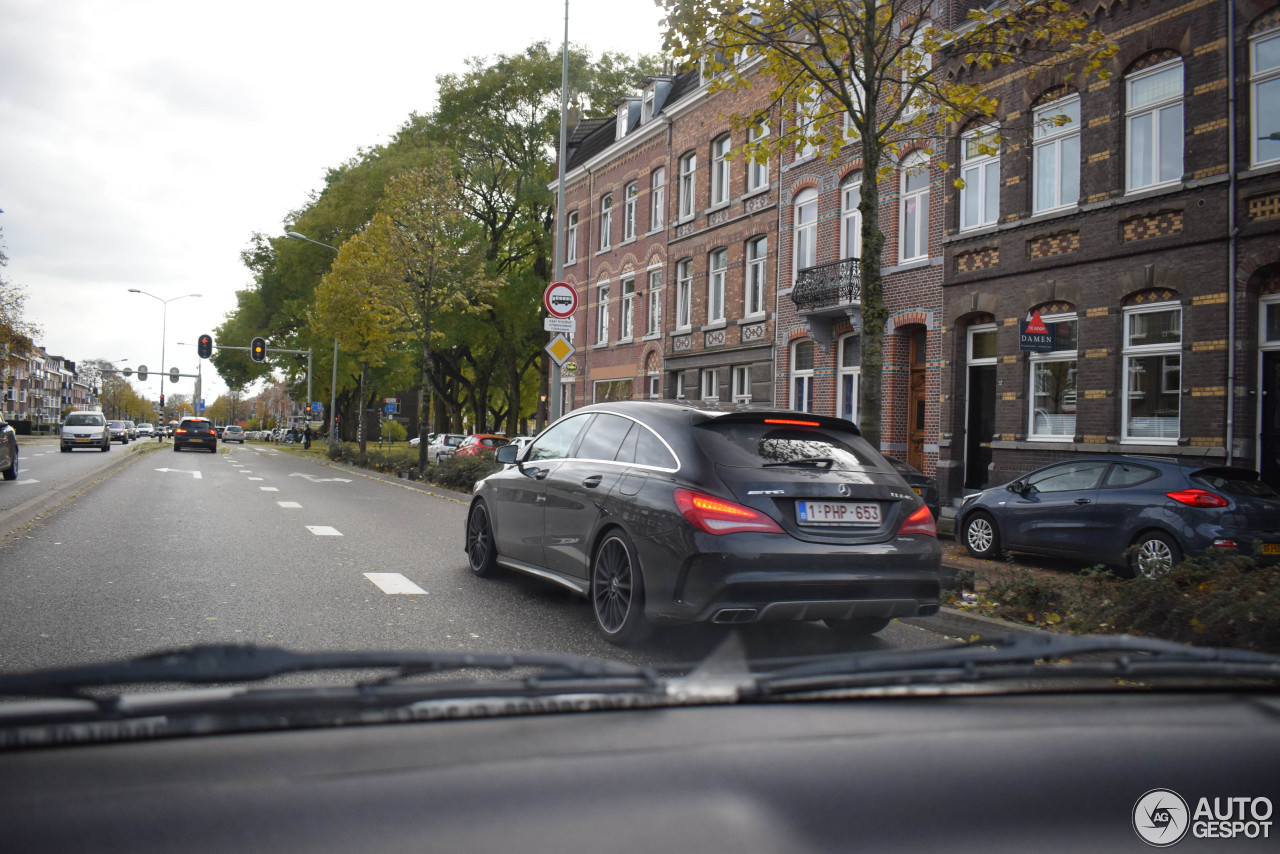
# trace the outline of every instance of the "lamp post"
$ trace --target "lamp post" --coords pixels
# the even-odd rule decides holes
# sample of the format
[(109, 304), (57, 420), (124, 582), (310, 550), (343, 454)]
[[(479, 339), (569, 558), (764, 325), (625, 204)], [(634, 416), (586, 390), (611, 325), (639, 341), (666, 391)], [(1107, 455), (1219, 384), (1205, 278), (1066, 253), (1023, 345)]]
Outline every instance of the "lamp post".
[(162, 351), (160, 377), (161, 420), (163, 420), (164, 388), (165, 366), (165, 340), (167, 324), (167, 303), (189, 297), (202, 297), (200, 293), (193, 293), (171, 298), (167, 300), (145, 291), (138, 289), (128, 289), (129, 292), (142, 294), (153, 298), (162, 303), (163, 307), (162, 318)]
[[(331, 450), (336, 446), (337, 438), (336, 396), (338, 345), (338, 340), (335, 336), (334, 343), (331, 388), (331, 405), (328, 413), (329, 431), (329, 445)], [(287, 231), (286, 237), (310, 243), (327, 248), (336, 252), (340, 251), (337, 247), (314, 240), (294, 231)], [(363, 400), (359, 405), (363, 407)], [(363, 413), (361, 413), (361, 420), (363, 420)]]

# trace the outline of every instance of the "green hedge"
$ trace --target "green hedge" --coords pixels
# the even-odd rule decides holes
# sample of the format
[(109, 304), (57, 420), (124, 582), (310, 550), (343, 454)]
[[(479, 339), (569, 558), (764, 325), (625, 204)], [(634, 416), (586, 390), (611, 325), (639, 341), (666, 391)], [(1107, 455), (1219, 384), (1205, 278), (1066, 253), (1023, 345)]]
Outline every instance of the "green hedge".
[[(491, 452), (480, 455), (446, 459), (443, 463), (429, 465), (426, 470), (425, 478), (428, 482), (459, 491), (470, 492), (476, 481), (501, 468)], [(326, 452), (329, 459), (384, 473), (397, 474), (418, 471), (418, 457), (416, 453), (406, 454), (402, 449), (395, 452), (384, 452), (370, 449), (362, 455), (355, 444), (340, 444)]]

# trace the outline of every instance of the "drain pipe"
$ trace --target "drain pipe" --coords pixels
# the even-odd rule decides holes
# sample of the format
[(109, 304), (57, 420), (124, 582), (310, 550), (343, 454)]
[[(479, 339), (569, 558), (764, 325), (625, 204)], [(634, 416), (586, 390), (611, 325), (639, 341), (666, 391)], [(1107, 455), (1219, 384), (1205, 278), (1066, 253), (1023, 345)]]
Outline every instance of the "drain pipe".
[(1238, 228), (1236, 223), (1237, 211), (1237, 92), (1235, 62), (1235, 0), (1226, 0), (1226, 35), (1228, 102), (1228, 260), (1228, 355), (1226, 393), (1226, 463), (1231, 466), (1234, 462), (1234, 453), (1236, 369), (1236, 300), (1237, 296), (1236, 277)]

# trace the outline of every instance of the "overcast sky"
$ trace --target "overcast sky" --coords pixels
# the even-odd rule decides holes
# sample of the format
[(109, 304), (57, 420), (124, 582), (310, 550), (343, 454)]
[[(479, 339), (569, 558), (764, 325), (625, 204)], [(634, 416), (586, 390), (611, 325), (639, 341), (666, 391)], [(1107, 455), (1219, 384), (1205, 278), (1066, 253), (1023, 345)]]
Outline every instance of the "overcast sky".
[[(159, 369), (163, 307), (158, 300), (127, 291), (136, 287), (165, 300), (196, 292), (203, 296), (172, 301), (167, 309), (167, 364), (191, 373), (197, 362), (194, 348), (178, 347), (219, 324), (252, 278), (238, 257), (254, 231), (280, 235), (284, 218), (322, 187), (325, 171), (366, 147), (386, 142), (412, 112), (429, 112), (436, 104), (436, 75), (464, 71), (466, 58), (515, 52), (540, 39), (559, 46), (564, 31), (564, 0), (486, 0), (482, 2), (266, 0), (196, 3), (179, 0), (0, 0), (0, 221), (9, 262), (3, 276), (28, 291), (27, 316), (44, 327), (41, 342), (53, 353), (75, 360), (102, 358)], [(661, 11), (649, 0), (571, 0), (570, 40), (593, 51), (659, 52)], [(226, 387), (206, 370), (205, 390), (208, 403)], [(160, 391), (154, 378), (143, 386), (154, 398)], [(191, 393), (194, 381), (183, 380), (176, 391)]]

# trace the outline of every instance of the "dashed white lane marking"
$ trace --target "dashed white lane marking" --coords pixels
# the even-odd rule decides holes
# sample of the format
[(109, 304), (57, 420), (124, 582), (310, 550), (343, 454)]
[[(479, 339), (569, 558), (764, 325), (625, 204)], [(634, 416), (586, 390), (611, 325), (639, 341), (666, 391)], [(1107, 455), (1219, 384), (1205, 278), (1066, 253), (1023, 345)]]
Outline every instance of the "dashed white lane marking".
[(251, 470), (243, 469), (244, 468), (240, 469), (240, 473), (248, 474), (252, 474), (253, 473)]
[(25, 479), (16, 481), (15, 480), (15, 485), (32, 484), (39, 483), (39, 481), (35, 479)]
[(390, 594), (426, 594), (427, 592), (399, 573), (370, 573), (366, 572), (365, 576), (385, 593)]
[(268, 487), (264, 486), (258, 488), (262, 491), (271, 492), (277, 492), (280, 490), (275, 487)]
[(313, 526), (309, 525), (305, 526), (310, 532), (317, 536), (343, 536), (337, 529), (330, 526)]
[(265, 479), (261, 477), (251, 477), (247, 479), (250, 481), (262, 481)]
[(301, 508), (301, 504), (297, 502), (287, 501), (278, 501), (277, 503), (280, 507), (288, 509), (297, 509)]

